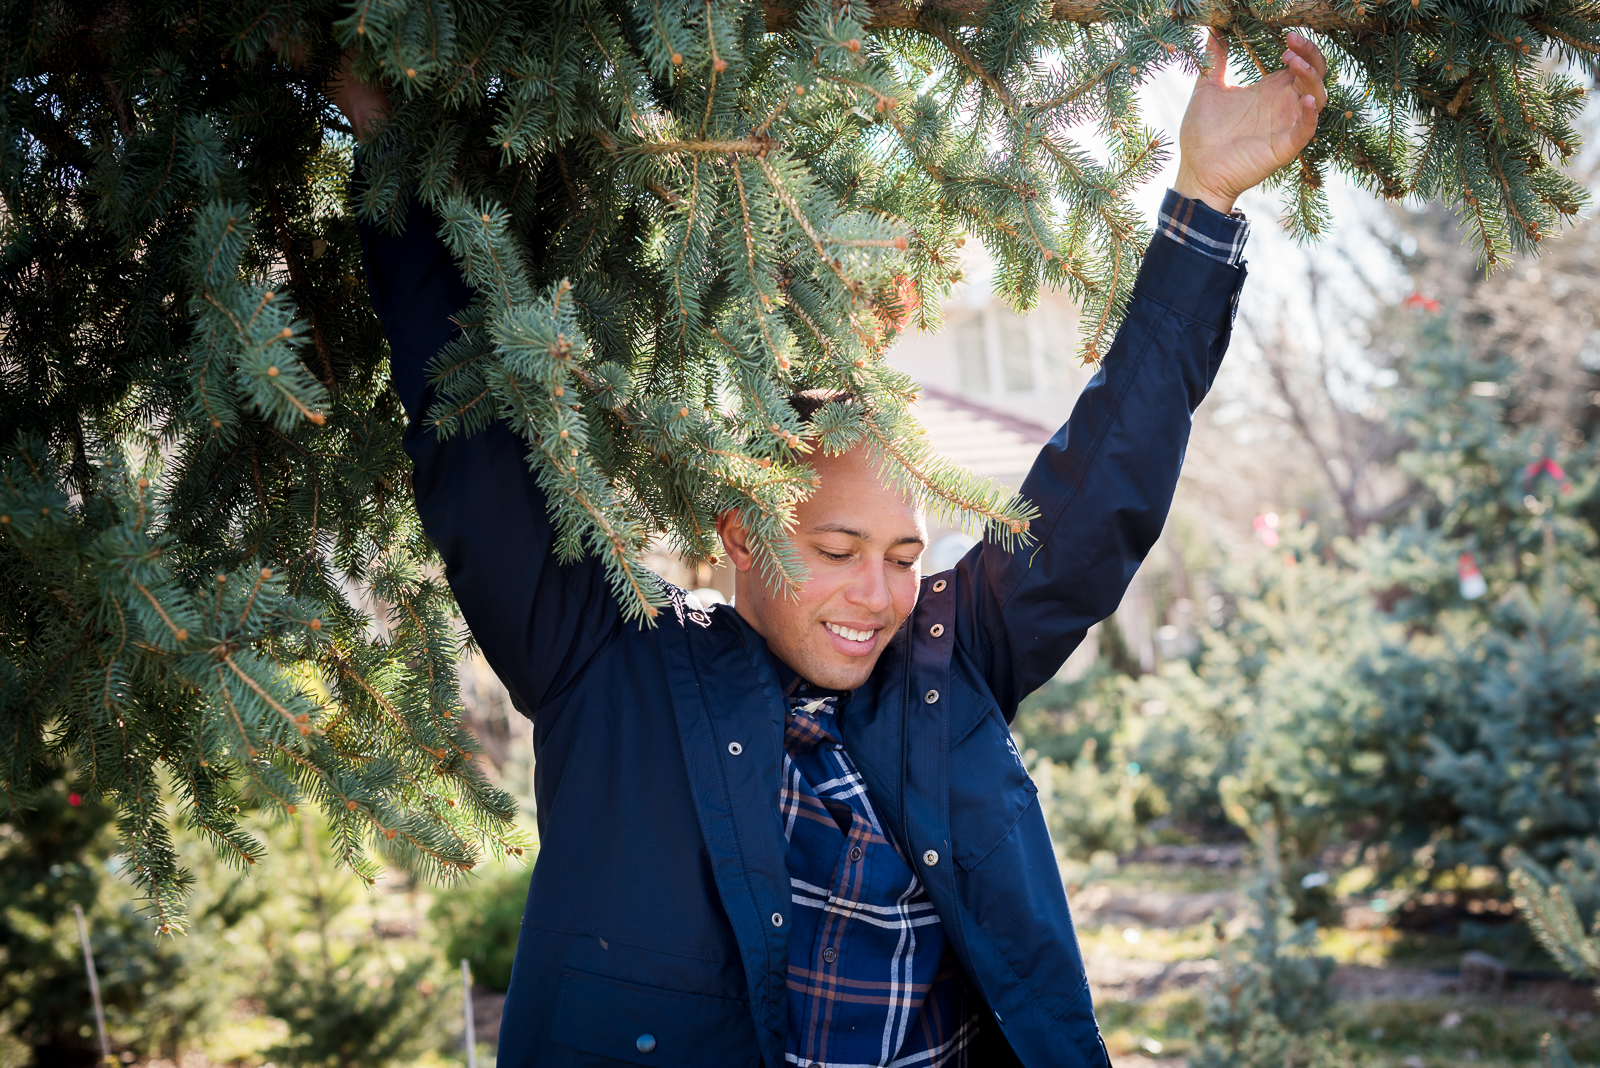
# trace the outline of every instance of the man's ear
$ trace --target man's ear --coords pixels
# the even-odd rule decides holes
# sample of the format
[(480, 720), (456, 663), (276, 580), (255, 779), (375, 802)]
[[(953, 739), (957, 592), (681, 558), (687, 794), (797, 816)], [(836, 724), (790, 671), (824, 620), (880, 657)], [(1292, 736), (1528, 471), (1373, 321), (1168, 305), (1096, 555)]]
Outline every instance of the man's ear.
[(745, 572), (750, 571), (753, 565), (753, 555), (749, 543), (749, 533), (737, 510), (731, 508), (721, 513), (717, 519), (717, 530), (729, 560), (738, 571)]

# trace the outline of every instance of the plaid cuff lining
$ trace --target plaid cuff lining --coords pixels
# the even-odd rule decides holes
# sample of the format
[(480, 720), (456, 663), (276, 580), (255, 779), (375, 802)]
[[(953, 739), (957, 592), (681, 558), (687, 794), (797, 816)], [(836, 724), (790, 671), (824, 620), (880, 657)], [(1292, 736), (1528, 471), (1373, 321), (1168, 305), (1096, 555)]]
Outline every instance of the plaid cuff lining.
[(1244, 247), (1249, 235), (1249, 220), (1239, 211), (1224, 215), (1202, 202), (1184, 197), (1169, 188), (1164, 198), (1158, 216), (1158, 232), (1207, 256), (1234, 266), (1240, 263)]

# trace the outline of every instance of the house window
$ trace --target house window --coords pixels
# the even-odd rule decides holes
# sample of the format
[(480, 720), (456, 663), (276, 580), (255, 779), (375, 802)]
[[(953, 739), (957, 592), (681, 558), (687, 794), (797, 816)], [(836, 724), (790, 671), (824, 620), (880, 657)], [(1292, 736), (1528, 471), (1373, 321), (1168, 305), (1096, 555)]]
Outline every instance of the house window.
[(1006, 308), (996, 308), (989, 315), (994, 322), (998, 345), (1001, 376), (1006, 392), (1031, 392), (1034, 388), (1033, 354), (1027, 324), (1020, 316)]
[(989, 393), (991, 380), (988, 367), (988, 347), (985, 340), (984, 315), (980, 313), (964, 320), (955, 328), (955, 339), (959, 381), (962, 391), (968, 393)]
[(968, 316), (953, 327), (958, 376), (963, 392), (981, 394), (996, 392), (1015, 393), (1033, 392), (1038, 388), (1039, 378), (1035, 364), (1039, 356), (1033, 345), (1028, 321), (1002, 305)]

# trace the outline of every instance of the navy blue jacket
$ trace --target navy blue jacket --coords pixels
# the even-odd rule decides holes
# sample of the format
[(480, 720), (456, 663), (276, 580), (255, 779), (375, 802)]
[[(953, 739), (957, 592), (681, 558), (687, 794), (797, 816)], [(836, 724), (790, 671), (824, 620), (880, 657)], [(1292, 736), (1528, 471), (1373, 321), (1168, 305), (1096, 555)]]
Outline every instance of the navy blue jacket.
[[(406, 439), (419, 513), (470, 628), (519, 710), (533, 720), (540, 843), (500, 1036), (498, 1063), (505, 1068), (638, 1064), (677, 1068), (741, 1068), (784, 1064), (790, 887), (777, 802), (785, 703), (761, 639), (730, 607), (701, 611), (677, 592), (653, 629), (622, 623), (597, 562), (556, 563), (545, 499), (524, 461), (526, 448), (506, 425), (441, 442), (421, 422), (432, 395), (423, 368), (456, 329), (448, 318), (471, 298), (426, 213), (415, 207), (403, 234), (364, 233), (371, 297), (391, 345), (393, 378), (412, 421)], [(1020, 700), (1053, 676), (1093, 623), (1109, 615), (1164, 524), (1196, 408), (1209, 388), (1229, 340), (1232, 305), (1245, 272), (1158, 236), (1145, 259), (1124, 326), (1066, 424), (1043, 449), (1022, 489), (1043, 514), (1031, 527), (1038, 543), (1013, 555), (985, 542), (953, 569), (924, 579), (916, 608), (841, 718), (846, 742), (885, 825), (912, 857), (936, 851), (938, 862), (921, 870), (948, 937), (1011, 1049), (975, 1063), (1043, 1066), (1107, 1064), (1061, 879), (1036, 794), (1007, 729)]]

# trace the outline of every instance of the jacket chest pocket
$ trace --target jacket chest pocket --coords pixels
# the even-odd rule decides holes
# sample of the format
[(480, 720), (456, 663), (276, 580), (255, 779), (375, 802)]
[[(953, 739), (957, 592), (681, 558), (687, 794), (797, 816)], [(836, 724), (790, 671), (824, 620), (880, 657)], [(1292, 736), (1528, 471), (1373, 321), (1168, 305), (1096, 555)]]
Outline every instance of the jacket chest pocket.
[(979, 712), (956, 730), (949, 760), (950, 822), (954, 860), (964, 869), (970, 871), (982, 863), (1009, 834), (1036, 797), (1037, 788), (1029, 776), (1011, 734), (994, 703), (974, 694), (971, 698)]
[(593, 1056), (596, 1064), (619, 1063), (657, 1065), (667, 1068), (702, 1068), (713, 1064), (721, 1068), (755, 1068), (759, 1060), (756, 1036), (748, 1002), (650, 987), (564, 968), (550, 1036), (558, 1043)]

